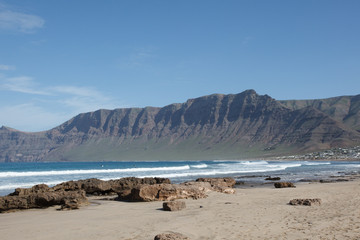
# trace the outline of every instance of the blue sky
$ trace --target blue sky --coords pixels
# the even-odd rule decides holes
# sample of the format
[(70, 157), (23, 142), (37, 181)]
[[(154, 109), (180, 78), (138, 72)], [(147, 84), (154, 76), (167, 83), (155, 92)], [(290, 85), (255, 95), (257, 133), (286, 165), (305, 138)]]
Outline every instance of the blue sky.
[(267, 94), (276, 99), (307, 99), (360, 94), (360, 1), (356, 0), (271, 0), (234, 0), (219, 1), (205, 0), (185, 1), (154, 0), (150, 1), (126, 0), (96, 0), (61, 1), (49, 0), (26, 1), (20, 0), (0, 0), (0, 124), (24, 131), (40, 131), (52, 128), (78, 114), (103, 108), (110, 109), (125, 107), (162, 106), (213, 93), (238, 93), (248, 89), (254, 89), (260, 94)]

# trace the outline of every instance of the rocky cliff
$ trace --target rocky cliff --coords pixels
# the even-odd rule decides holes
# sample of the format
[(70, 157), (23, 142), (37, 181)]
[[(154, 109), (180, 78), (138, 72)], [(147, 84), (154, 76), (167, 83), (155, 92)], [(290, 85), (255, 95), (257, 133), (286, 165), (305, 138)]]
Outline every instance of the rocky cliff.
[(337, 108), (334, 112), (331, 108), (334, 104), (327, 103), (331, 107), (322, 108), (317, 106), (325, 104), (310, 102), (278, 101), (266, 95), (261, 96), (251, 89), (239, 94), (233, 95), (226, 95), (216, 94), (189, 100), (181, 104), (173, 104), (160, 108), (151, 107), (108, 110), (100, 110), (79, 115), (59, 126), (48, 131), (33, 133), (27, 133), (4, 127), (0, 128), (0, 161), (6, 162), (21, 161), (99, 161), (106, 160), (203, 159), (220, 159), (229, 158), (233, 159), (269, 156), (318, 150), (334, 147), (355, 145), (360, 143), (360, 133), (358, 132), (359, 96), (351, 97), (348, 111)]

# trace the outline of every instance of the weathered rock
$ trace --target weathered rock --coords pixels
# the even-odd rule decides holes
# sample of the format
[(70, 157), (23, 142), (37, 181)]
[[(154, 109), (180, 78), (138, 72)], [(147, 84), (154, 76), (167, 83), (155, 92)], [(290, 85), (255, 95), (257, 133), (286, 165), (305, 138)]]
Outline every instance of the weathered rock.
[(200, 183), (198, 184), (194, 183), (192, 184), (159, 184), (149, 185), (147, 184), (135, 186), (136, 187), (132, 188), (130, 194), (124, 196), (121, 192), (120, 194), (119, 192), (117, 200), (140, 201), (169, 201), (177, 199), (182, 199), (191, 198), (195, 199), (207, 197), (206, 193), (211, 187), (209, 183)]
[(164, 233), (156, 235), (154, 239), (155, 240), (189, 240), (191, 239), (186, 236), (182, 234), (173, 232), (167, 232), (169, 233)]
[(164, 183), (169, 184), (171, 183), (169, 179), (167, 178), (144, 178), (126, 177), (128, 178), (123, 178), (116, 180), (110, 180), (109, 182), (111, 186), (113, 192), (117, 193), (119, 197), (119, 198), (124, 199), (128, 198), (128, 197), (131, 193), (132, 189), (140, 185), (144, 185), (145, 184), (149, 185), (162, 184)]
[(308, 206), (317, 205), (321, 205), (321, 199), (317, 198), (313, 198), (315, 199), (296, 199), (290, 200), (289, 204), (292, 205), (301, 205)]
[(84, 204), (88, 202), (84, 190), (72, 191), (66, 191), (60, 190), (56, 191), (46, 185), (37, 185), (31, 188), (27, 189), (16, 189), (16, 191), (8, 196), (0, 197), (0, 212), (5, 212), (5, 211), (25, 209), (36, 208), (44, 208), (56, 205), (61, 205), (66, 203), (66, 201), (70, 201), (74, 200), (79, 204)]
[(40, 185), (36, 185), (30, 188), (18, 188), (12, 193), (8, 195), (11, 196), (25, 196), (31, 194), (35, 194), (39, 193), (46, 192), (50, 191), (50, 187), (49, 187), (45, 184), (38, 184)]
[(178, 211), (186, 208), (186, 205), (184, 201), (171, 201), (169, 202), (164, 202), (163, 205), (163, 209), (166, 211)]
[(274, 183), (275, 188), (291, 188), (289, 187), (294, 188), (296, 187), (293, 183), (289, 182), (276, 182), (278, 183)]
[(264, 179), (267, 181), (277, 181), (282, 179), (279, 177), (268, 177)]
[(77, 199), (65, 199), (63, 204), (62, 204), (60, 209), (58, 210), (72, 210), (79, 209), (79, 208), (81, 204)]
[(228, 177), (224, 177), (226, 178), (200, 178), (196, 179), (196, 182), (206, 182), (210, 183), (211, 186), (214, 191), (216, 191), (224, 193), (235, 193), (235, 191), (233, 188), (236, 183), (235, 179)]
[(155, 184), (166, 183), (170, 183), (170, 180), (166, 178), (141, 178), (129, 177), (127, 178), (123, 178), (115, 180), (106, 181), (100, 180), (95, 178), (75, 181), (70, 181), (59, 184), (53, 187), (54, 191), (61, 190), (68, 191), (85, 190), (86, 194), (95, 195), (109, 195), (113, 194), (120, 193), (125, 196), (130, 194), (132, 188), (138, 185), (143, 184), (148, 184), (150, 185)]
[(89, 179), (74, 181), (65, 182), (57, 185), (52, 188), (57, 191), (59, 190), (70, 191), (83, 190), (87, 193), (85, 194), (100, 195), (105, 195), (112, 191), (111, 186), (111, 184), (107, 181), (103, 181), (98, 179), (92, 178), (93, 179)]

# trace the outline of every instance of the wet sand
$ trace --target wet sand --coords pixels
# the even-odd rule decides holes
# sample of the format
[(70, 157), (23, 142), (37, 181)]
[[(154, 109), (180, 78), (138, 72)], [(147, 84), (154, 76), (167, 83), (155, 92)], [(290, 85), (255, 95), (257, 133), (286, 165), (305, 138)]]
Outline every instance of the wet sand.
[[(128, 240), (133, 239), (152, 240), (156, 234), (168, 231), (180, 232), (192, 239), (297, 239), (360, 239), (360, 180), (348, 182), (328, 183), (305, 183), (297, 184), (297, 188), (276, 189), (271, 187), (257, 188), (237, 189), (236, 194), (225, 194), (214, 192), (210, 193), (208, 198), (196, 200), (189, 199), (185, 200), (187, 208), (177, 212), (166, 212), (161, 210), (163, 202), (133, 203), (112, 201), (92, 200), (92, 204), (73, 211), (56, 211), (56, 207), (0, 214), (0, 235), (2, 240), (15, 239), (36, 239), (69, 240), (90, 239)], [(319, 206), (293, 206), (286, 204), (293, 198), (321, 198), (323, 203)]]

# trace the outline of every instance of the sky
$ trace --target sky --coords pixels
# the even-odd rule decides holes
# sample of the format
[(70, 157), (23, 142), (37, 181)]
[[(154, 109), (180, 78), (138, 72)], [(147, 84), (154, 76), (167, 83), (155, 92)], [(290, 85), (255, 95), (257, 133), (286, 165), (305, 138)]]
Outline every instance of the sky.
[(65, 0), (61, 1), (51, 0), (24, 1), (20, 0), (0, 0), (0, 124), (23, 131), (43, 131), (57, 126), (80, 113), (104, 109), (153, 106), (162, 107), (172, 103), (182, 103), (188, 99), (216, 93), (234, 94), (253, 88), (260, 95), (266, 94), (278, 100), (293, 99), (311, 99), (360, 94), (360, 0), (228, 0), (224, 1), (218, 0), (141, 0)]

